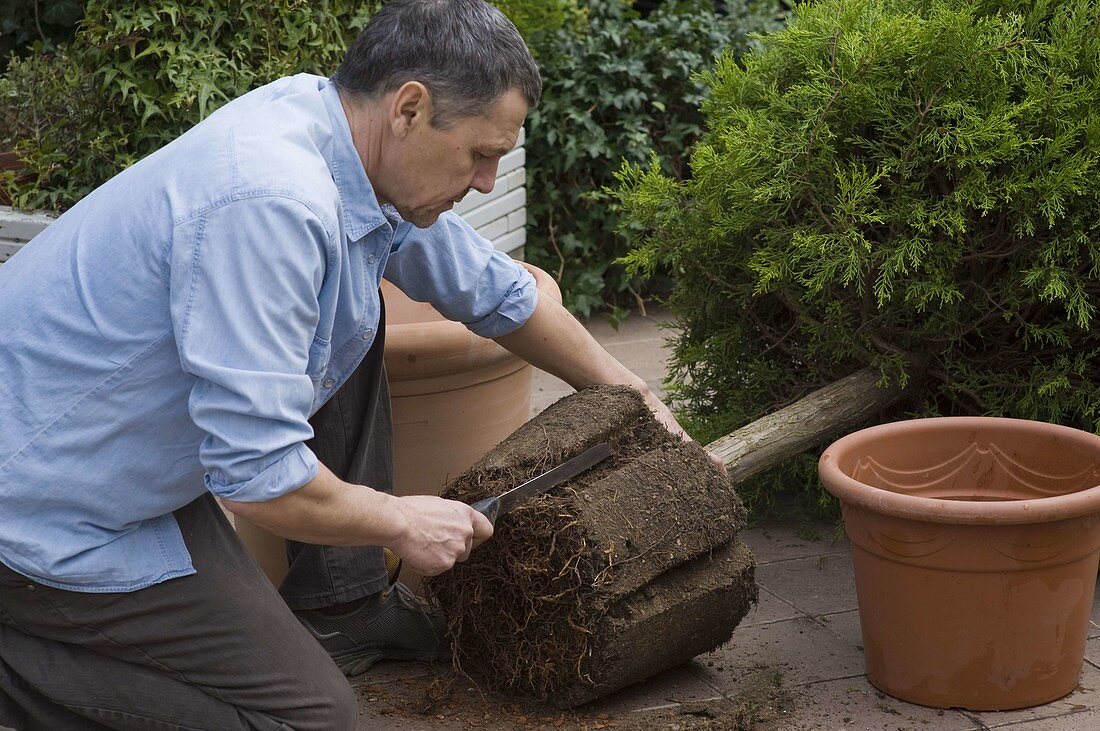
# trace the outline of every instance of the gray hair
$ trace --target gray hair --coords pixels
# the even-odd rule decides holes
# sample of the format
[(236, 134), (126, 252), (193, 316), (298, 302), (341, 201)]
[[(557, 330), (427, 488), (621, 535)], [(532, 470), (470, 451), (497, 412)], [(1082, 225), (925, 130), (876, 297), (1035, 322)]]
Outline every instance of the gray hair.
[(458, 118), (481, 115), (507, 91), (518, 88), (532, 108), (536, 105), (541, 94), (542, 83), (537, 66), (515, 26), (498, 10), (482, 0), (390, 0), (369, 21), (352, 45), (332, 79), (338, 88), (352, 96), (376, 98), (399, 88), (410, 80), (420, 82), (429, 90), (433, 103), (432, 126), (446, 128)]

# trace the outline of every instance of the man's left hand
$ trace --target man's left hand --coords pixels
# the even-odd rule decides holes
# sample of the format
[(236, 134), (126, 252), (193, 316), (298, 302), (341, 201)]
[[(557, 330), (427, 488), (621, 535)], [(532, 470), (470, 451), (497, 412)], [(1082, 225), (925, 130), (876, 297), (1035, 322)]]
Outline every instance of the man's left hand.
[[(650, 388), (638, 389), (642, 394), (646, 403), (657, 420), (673, 434), (688, 442), (694, 441), (680, 425), (670, 410), (657, 396)], [(726, 474), (726, 468), (721, 458), (707, 451), (707, 455), (711, 460), (722, 472)]]

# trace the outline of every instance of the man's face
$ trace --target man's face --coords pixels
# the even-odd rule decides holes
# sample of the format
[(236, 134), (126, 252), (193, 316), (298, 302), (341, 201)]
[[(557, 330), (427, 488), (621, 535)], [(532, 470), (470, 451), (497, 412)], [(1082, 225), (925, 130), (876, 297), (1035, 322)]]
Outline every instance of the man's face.
[(386, 162), (388, 182), (385, 198), (398, 210), (404, 220), (423, 228), (432, 225), (443, 212), (449, 210), (472, 189), (485, 193), (490, 192), (495, 184), (499, 159), (514, 147), (528, 109), (526, 100), (522, 93), (514, 89), (507, 92), (481, 115), (455, 119), (447, 129), (434, 128), (423, 118), (409, 128), (407, 135), (393, 148)]

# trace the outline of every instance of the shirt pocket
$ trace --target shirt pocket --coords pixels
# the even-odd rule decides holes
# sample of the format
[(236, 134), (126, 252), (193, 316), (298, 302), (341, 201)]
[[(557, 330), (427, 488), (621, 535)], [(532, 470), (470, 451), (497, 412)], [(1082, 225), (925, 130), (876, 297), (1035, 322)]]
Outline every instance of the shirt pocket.
[(330, 341), (322, 339), (315, 336), (310, 347), (306, 374), (315, 382), (320, 381), (324, 376), (328, 368), (332, 349)]

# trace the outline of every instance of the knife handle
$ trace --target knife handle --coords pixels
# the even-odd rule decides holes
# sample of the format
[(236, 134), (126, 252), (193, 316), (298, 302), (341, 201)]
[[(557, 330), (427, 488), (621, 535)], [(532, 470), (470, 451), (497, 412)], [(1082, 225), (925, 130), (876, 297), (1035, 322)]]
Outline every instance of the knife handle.
[(480, 500), (469, 506), (481, 513), (495, 526), (496, 519), (498, 515), (499, 507), (499, 497), (494, 496)]

